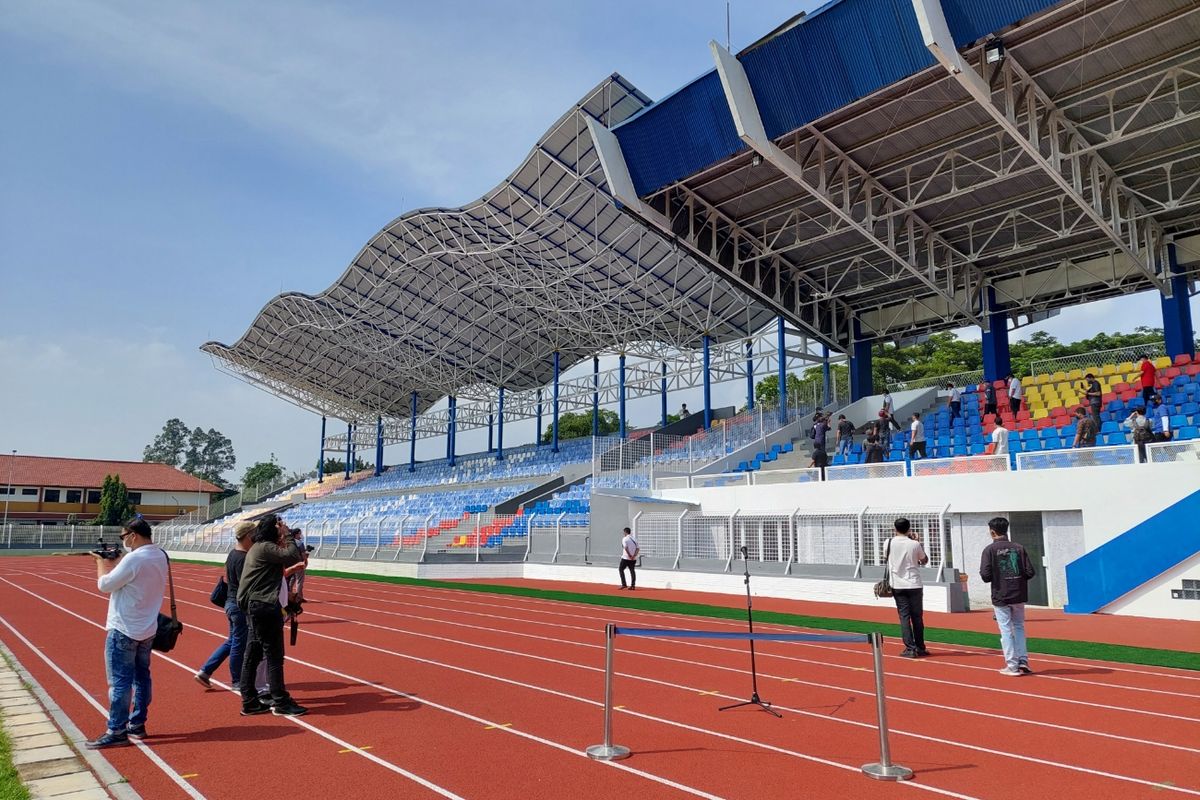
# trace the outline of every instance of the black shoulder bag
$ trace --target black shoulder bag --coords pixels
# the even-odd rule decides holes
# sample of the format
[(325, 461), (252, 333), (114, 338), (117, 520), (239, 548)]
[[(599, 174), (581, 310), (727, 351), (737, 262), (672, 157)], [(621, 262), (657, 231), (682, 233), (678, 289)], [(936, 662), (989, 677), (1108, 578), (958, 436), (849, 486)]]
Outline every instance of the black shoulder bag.
[(891, 537), (885, 546), (884, 573), (883, 579), (876, 583), (873, 588), (874, 595), (879, 598), (888, 598), (893, 596), (893, 590), (890, 581), (890, 565), (889, 567)]
[(157, 619), (157, 630), (151, 646), (154, 651), (169, 652), (176, 646), (177, 640), (182, 631), (184, 626), (178, 619), (177, 615), (176, 602), (169, 556), (164, 552), (164, 556), (167, 560), (168, 570), (168, 579), (170, 590), (170, 602), (171, 616), (167, 616), (159, 612)]

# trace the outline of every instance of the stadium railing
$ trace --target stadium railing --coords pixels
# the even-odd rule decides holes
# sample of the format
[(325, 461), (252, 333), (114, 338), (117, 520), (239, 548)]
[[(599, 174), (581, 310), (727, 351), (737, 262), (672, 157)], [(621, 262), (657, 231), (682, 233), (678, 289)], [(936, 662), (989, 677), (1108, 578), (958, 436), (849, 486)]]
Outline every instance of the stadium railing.
[(1152, 359), (1160, 358), (1166, 355), (1165, 343), (1155, 343), (1059, 357), (1034, 361), (1030, 365), (1030, 375), (1048, 374), (1076, 369), (1097, 369), (1106, 365), (1127, 362), (1137, 362), (1143, 355), (1147, 355)]
[(934, 387), (941, 388), (950, 383), (957, 387), (971, 386), (979, 384), (983, 379), (983, 370), (973, 370), (937, 376), (931, 376), (893, 383), (889, 383), (888, 387), (893, 391), (901, 391)]

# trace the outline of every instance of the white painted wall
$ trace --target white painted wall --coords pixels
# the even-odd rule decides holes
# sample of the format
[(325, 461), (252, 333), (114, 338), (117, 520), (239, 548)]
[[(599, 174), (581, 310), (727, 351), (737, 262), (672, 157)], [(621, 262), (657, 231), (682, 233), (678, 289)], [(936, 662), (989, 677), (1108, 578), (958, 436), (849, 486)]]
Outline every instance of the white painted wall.
[[(1102, 613), (1174, 619), (1182, 619), (1200, 622), (1200, 599), (1171, 599), (1171, 589), (1181, 589), (1182, 579), (1200, 580), (1200, 552), (1162, 575), (1116, 601), (1103, 609)], [(1194, 649), (1196, 642), (1181, 643), (1182, 649)]]

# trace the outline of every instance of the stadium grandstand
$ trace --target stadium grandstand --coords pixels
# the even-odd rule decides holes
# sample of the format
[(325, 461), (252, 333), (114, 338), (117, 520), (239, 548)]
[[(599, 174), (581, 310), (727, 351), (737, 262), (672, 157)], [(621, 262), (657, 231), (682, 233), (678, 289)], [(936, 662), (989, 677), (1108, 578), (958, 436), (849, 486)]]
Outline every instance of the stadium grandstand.
[[(407, 212), (370, 239), (332, 286), (316, 296), (287, 292), (269, 301), (235, 344), (205, 343), (218, 368), (320, 416), (320, 455), (344, 454), (347, 469), (259, 502), (172, 522), (162, 531), (179, 550), (221, 552), (235, 523), (270, 507), (306, 530), (316, 558), (350, 571), (370, 560), (420, 575), (504, 574), (606, 581), (624, 524), (639, 533), (648, 580), (711, 588), (744, 546), (766, 593), (870, 604), (890, 519), (906, 512), (931, 556), (925, 603), (949, 611), (985, 601), (985, 590), (962, 581), (986, 543), (986, 518), (1007, 512), (1017, 537), (1045, 566), (1030, 602), (1069, 609), (1172, 617), (1200, 613), (1171, 594), (1181, 579), (1199, 577), (1200, 530), (1163, 548), (1164, 526), (1200, 510), (1200, 370), (1190, 309), (1200, 271), (1200, 6), (1183, 0), (1078, 3), (1067, 0), (839, 0), (793, 19), (737, 54), (711, 43), (712, 70), (654, 103), (618, 73), (602, 81), (556, 121), (506, 180), (472, 204)], [(860, 432), (881, 408), (871, 364), (873, 345), (963, 328), (981, 335), (983, 374), (948, 377), (963, 393), (962, 414), (951, 421), (941, 379), (892, 391), (898, 420), (919, 411), (927, 421), (928, 459), (911, 460), (905, 431), (891, 437), (882, 462), (865, 464), (860, 440), (823, 471), (810, 465), (808, 427), (815, 410), (846, 414)], [(1159, 345), (1034, 365), (1015, 409), (983, 414), (985, 386), (1007, 396), (1012, 330), (1065, 308), (1139, 292), (1157, 293), (1165, 338)], [(1135, 444), (1126, 420), (1141, 400), (1137, 361), (1150, 354), (1170, 433), (1151, 445)], [(1084, 373), (1099, 375), (1104, 399), (1096, 448), (1072, 447)], [(788, 396), (788, 370), (822, 364), (825, 384), (812, 396)], [(627, 418), (630, 399), (658, 397), (659, 425), (634, 433)], [(677, 421), (669, 419), (670, 394), (702, 386), (704, 407)], [(569, 441), (559, 435), (565, 412), (592, 413), (593, 436)], [(744, 408), (715, 408), (712, 385), (745, 381)], [(780, 398), (767, 409), (755, 401), (755, 379), (778, 375)], [(505, 424), (536, 420), (535, 442), (505, 445)], [(458, 433), (485, 429), (486, 452), (458, 453)], [(417, 460), (417, 441), (444, 442), (445, 457)], [(1010, 431), (1008, 453), (986, 452), (997, 424)], [(600, 408), (617, 410), (618, 431), (600, 436)], [(1129, 506), (1129, 485), (1154, 486), (1151, 499)], [(358, 455), (374, 449), (370, 474), (350, 472)], [(838, 387), (829, 364), (845, 361), (850, 383)], [(385, 469), (386, 447), (407, 451)]]

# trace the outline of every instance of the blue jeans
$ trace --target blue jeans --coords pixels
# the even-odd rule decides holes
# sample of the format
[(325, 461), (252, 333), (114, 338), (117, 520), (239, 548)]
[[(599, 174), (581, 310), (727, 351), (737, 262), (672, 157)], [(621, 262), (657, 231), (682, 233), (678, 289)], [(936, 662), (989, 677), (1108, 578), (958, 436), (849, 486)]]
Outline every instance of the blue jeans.
[(1025, 603), (1005, 606), (995, 606), (994, 609), (1000, 632), (1001, 645), (1006, 665), (1011, 669), (1015, 669), (1021, 666), (1028, 666), (1028, 656), (1026, 646), (1025, 621)]
[(229, 637), (217, 647), (202, 667), (200, 672), (210, 677), (228, 657), (232, 685), (238, 688), (247, 638), (247, 623), (245, 614), (237, 607), (236, 603), (232, 602), (224, 606), (229, 625)]
[[(105, 648), (105, 663), (110, 703), (108, 722), (108, 732), (123, 734), (129, 726), (144, 726), (148, 716), (148, 710), (152, 697), (150, 668), (152, 636), (142, 641), (134, 640), (117, 630), (111, 628), (107, 633)], [(131, 695), (133, 706), (132, 715), (130, 711)]]
[(836, 451), (838, 455), (849, 456), (853, 443), (852, 437), (843, 437), (838, 443)]

